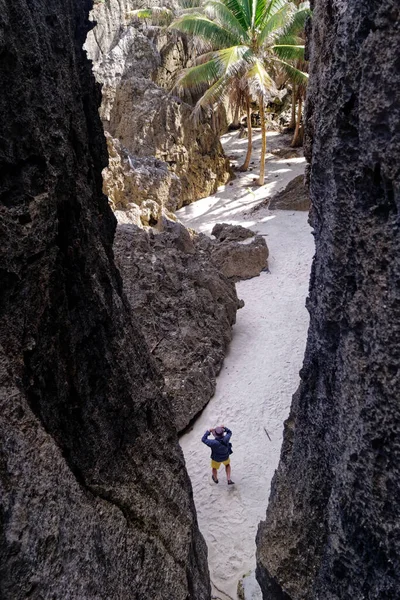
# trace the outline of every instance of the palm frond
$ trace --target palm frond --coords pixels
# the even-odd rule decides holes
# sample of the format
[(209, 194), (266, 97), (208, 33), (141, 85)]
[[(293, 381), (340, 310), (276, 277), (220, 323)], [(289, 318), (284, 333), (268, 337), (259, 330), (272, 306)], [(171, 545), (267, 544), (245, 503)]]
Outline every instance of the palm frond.
[(206, 91), (196, 104), (193, 113), (193, 117), (198, 120), (201, 109), (219, 104), (225, 100), (225, 98), (229, 97), (229, 91), (231, 83), (227, 77), (222, 76)]
[(171, 29), (176, 29), (182, 32), (191, 34), (199, 37), (212, 44), (212, 46), (218, 48), (235, 45), (237, 41), (236, 37), (230, 32), (215, 22), (200, 14), (196, 15), (184, 15), (174, 21), (169, 27)]
[(249, 41), (248, 31), (230, 9), (226, 6), (225, 2), (221, 2), (220, 0), (211, 0), (206, 3), (205, 10), (208, 15), (209, 13), (211, 18), (216, 18), (220, 24), (238, 38), (238, 42), (244, 42)]
[(278, 44), (273, 46), (272, 45), (272, 49), (277, 56), (281, 59), (291, 61), (304, 61), (304, 45), (292, 45)]
[(284, 30), (284, 35), (299, 35), (303, 34), (305, 28), (305, 24), (308, 17), (311, 16), (312, 12), (309, 8), (302, 8), (304, 9), (298, 10), (294, 13), (292, 18), (290, 22), (286, 26)]
[(274, 60), (280, 67), (284, 69), (292, 81), (295, 83), (304, 85), (307, 84), (309, 78), (308, 74), (304, 72), (283, 60), (278, 58), (274, 58)]
[(253, 96), (259, 98), (260, 96), (265, 97), (268, 95), (273, 96), (278, 93), (276, 86), (274, 82), (268, 73), (260, 60), (256, 60), (247, 73), (247, 78), (249, 82), (249, 88)]
[(204, 63), (196, 66), (185, 69), (180, 73), (175, 83), (174, 89), (180, 92), (186, 89), (194, 90), (196, 92), (203, 92), (204, 88), (204, 85), (211, 86), (221, 75), (221, 69), (219, 64), (213, 59), (211, 59)]
[(270, 0), (256, 0), (254, 7), (254, 11), (253, 28), (258, 28), (263, 21), (265, 17), (268, 3), (269, 4)]
[(273, 14), (268, 16), (260, 26), (259, 43), (261, 46), (269, 36), (276, 39), (283, 34), (285, 29), (291, 22), (295, 13), (295, 7), (291, 2), (286, 3)]
[(245, 71), (249, 69), (249, 66), (253, 65), (256, 59), (249, 47), (243, 45), (240, 45), (229, 48), (220, 50), (215, 52), (215, 59), (224, 71), (226, 75), (231, 78), (238, 78), (242, 77)]
[(291, 1), (289, 0), (266, 0), (266, 4), (264, 13), (265, 21), (269, 19), (270, 17), (278, 12), (286, 5)]
[(282, 33), (284, 34), (280, 35), (276, 41), (276, 45), (285, 45), (300, 46), (304, 46), (304, 39), (298, 35), (296, 35), (292, 33)]
[[(213, 85), (217, 79), (226, 78), (226, 85), (233, 81), (241, 78), (253, 63), (253, 55), (247, 46), (234, 46), (233, 47), (215, 51), (208, 53), (197, 59), (200, 63), (193, 67), (187, 68), (181, 73), (176, 82), (175, 87), (179, 91), (188, 88), (193, 90), (202, 92), (205, 85)], [(214, 98), (213, 102), (217, 102)]]
[(242, 7), (243, 14), (244, 14), (247, 26), (247, 30), (251, 28), (253, 24), (253, 1), (251, 0), (239, 0)]
[(251, 24), (248, 20), (243, 5), (242, 0), (220, 0), (234, 16), (246, 32), (250, 28)]
[(179, 4), (180, 8), (184, 10), (188, 9), (197, 8), (202, 6), (202, 0), (179, 0)]

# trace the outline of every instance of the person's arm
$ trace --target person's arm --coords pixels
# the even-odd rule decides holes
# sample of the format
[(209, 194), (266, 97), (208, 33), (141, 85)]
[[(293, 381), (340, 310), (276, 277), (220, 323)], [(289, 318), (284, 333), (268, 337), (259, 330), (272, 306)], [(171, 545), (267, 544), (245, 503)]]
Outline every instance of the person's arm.
[(232, 431), (229, 428), (225, 427), (224, 426), (225, 434), (224, 439), (226, 442), (227, 443), (229, 442), (232, 435)]
[(213, 441), (215, 440), (209, 440), (207, 439), (211, 432), (210, 430), (207, 430), (202, 437), (201, 441), (205, 444), (210, 447), (213, 445)]

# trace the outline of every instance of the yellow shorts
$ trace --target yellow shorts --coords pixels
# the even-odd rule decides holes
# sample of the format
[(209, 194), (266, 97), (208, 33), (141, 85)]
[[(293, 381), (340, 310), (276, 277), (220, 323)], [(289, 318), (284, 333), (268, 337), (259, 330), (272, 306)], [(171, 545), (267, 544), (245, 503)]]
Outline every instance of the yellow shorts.
[(226, 466), (230, 464), (230, 458), (228, 458), (228, 459), (222, 462), (218, 462), (213, 460), (211, 460), (211, 467), (218, 470), (222, 463), (225, 467)]

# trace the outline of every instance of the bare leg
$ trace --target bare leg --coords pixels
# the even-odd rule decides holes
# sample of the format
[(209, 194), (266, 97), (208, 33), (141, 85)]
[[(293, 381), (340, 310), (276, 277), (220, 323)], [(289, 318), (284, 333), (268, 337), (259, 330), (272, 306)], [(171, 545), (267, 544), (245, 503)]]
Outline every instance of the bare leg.
[(212, 478), (215, 483), (218, 483), (218, 473), (217, 469), (213, 468), (212, 469)]
[(231, 467), (229, 463), (225, 468), (226, 470), (227, 481), (230, 481), (231, 477)]

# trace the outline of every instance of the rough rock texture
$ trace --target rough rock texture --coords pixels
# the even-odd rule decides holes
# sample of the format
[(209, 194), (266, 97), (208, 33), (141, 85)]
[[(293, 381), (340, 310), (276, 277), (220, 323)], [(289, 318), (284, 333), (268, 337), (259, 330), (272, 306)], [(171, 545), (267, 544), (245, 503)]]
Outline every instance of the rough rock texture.
[(211, 235), (215, 237), (219, 242), (228, 241), (241, 241), (250, 238), (254, 237), (255, 233), (251, 230), (242, 226), (238, 225), (234, 225), (225, 223), (216, 223), (211, 231)]
[(299, 175), (289, 182), (285, 189), (277, 194), (272, 198), (268, 200), (268, 208), (271, 210), (294, 210), (305, 211), (310, 209), (309, 191), (304, 182), (304, 175)]
[(97, 109), (101, 98), (82, 48), (87, 32), (89, 1), (0, 0), (0, 326), (0, 598), (18, 600), (29, 598), (109, 599), (126, 598), (169, 600), (210, 600), (206, 547), (197, 527), (191, 487), (172, 422), (172, 413), (159, 388), (161, 380), (131, 313), (111, 251), (116, 222), (102, 192), (101, 170), (106, 164), (106, 147)]
[(216, 237), (216, 241), (204, 236), (198, 239), (204, 249), (210, 253), (212, 261), (225, 276), (234, 281), (249, 279), (259, 275), (261, 271), (268, 269), (268, 259), (269, 251), (265, 240), (263, 236), (257, 235), (251, 230), (239, 225), (234, 225), (223, 223), (217, 223), (212, 230), (212, 235)]
[(250, 279), (259, 275), (264, 270), (268, 270), (268, 259), (269, 251), (265, 239), (261, 235), (257, 235), (248, 242), (224, 242), (214, 247), (212, 251), (212, 260), (219, 268), (225, 276), (235, 281)]
[[(176, 190), (172, 190), (170, 201), (177, 208), (213, 193), (221, 183), (225, 183), (230, 177), (229, 161), (225, 157), (218, 137), (214, 132), (209, 122), (195, 123), (191, 117), (192, 107), (169, 93), (175, 74), (191, 59), (185, 39), (173, 32), (160, 32), (160, 28), (149, 27), (128, 18), (129, 11), (143, 6), (135, 0), (113, 0), (96, 6), (92, 17), (99, 23), (89, 37), (86, 45), (89, 55), (93, 59), (95, 76), (102, 85), (103, 100), (100, 112), (105, 128), (114, 138), (118, 138), (134, 159), (152, 157), (164, 162), (166, 167), (181, 180), (181, 187), (176, 200)], [(155, 176), (153, 189), (161, 204), (164, 193), (158, 194), (158, 180)], [(137, 203), (141, 201), (134, 197), (128, 201)]]
[(267, 516), (258, 533), (258, 577), (265, 599), (386, 600), (400, 597), (400, 412), (399, 408), (400, 320), (400, 238), (398, 212), (400, 208), (400, 65), (398, 55), (400, 40), (400, 8), (397, 0), (321, 0), (315, 2), (310, 44), (311, 72), (306, 115), (310, 169), (311, 218), (315, 231), (316, 249), (308, 304), (311, 320), (301, 383), (285, 428), (280, 465), (273, 481)]
[(135, 313), (138, 317), (150, 351), (157, 361), (164, 376), (166, 392), (171, 398), (178, 430), (183, 430), (208, 402), (214, 393), (217, 375), (221, 368), (227, 347), (231, 339), (231, 327), (235, 322), (237, 309), (243, 304), (237, 298), (235, 287), (212, 263), (209, 251), (200, 248), (197, 236), (192, 237), (182, 224), (165, 221), (165, 229), (162, 233), (146, 232), (132, 225), (119, 225), (114, 248), (128, 297)]
[(117, 211), (129, 211), (131, 207), (135, 205), (144, 225), (148, 225), (149, 218), (147, 206), (150, 201), (156, 204), (155, 213), (151, 215), (154, 221), (158, 221), (161, 214), (166, 214), (177, 206), (181, 189), (179, 178), (169, 170), (166, 164), (155, 158), (132, 158), (119, 141), (106, 133), (107, 144), (109, 155), (109, 166), (103, 170), (103, 191), (110, 199), (113, 209)]

